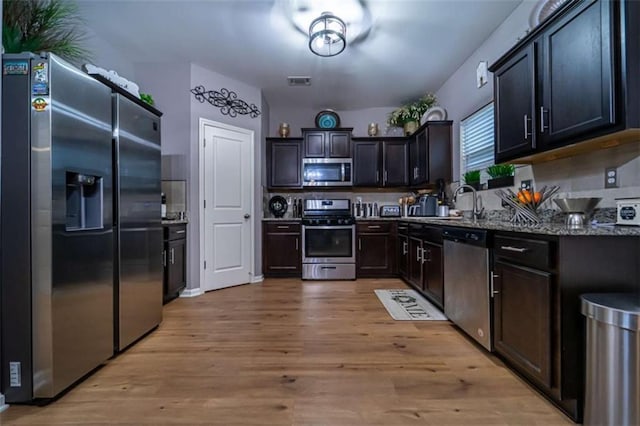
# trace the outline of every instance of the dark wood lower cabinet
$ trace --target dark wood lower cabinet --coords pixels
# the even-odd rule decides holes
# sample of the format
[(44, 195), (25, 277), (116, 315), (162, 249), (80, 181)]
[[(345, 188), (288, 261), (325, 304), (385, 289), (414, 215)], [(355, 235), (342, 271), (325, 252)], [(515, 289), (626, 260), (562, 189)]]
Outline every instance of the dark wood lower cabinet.
[(186, 285), (186, 224), (176, 224), (174, 225), (167, 225), (163, 226), (164, 241), (163, 258), (163, 302), (166, 303), (177, 297), (179, 293)]
[(301, 276), (301, 226), (299, 222), (274, 221), (263, 224), (263, 267), (264, 275), (268, 277), (285, 277), (289, 276), (294, 277)]
[(443, 258), (442, 254), (443, 250), (441, 245), (434, 244), (424, 240), (423, 245), (423, 255), (424, 259), (423, 270), (423, 289), (436, 305), (442, 308), (444, 301), (444, 281)]
[(422, 283), (423, 281), (423, 270), (421, 258), (422, 247), (423, 243), (421, 238), (410, 235), (408, 239), (408, 254), (409, 258), (408, 265), (408, 283), (421, 290), (423, 289)]
[(409, 252), (409, 248), (408, 235), (405, 233), (401, 233), (401, 229), (399, 224), (398, 228), (397, 247), (396, 245), (397, 257), (396, 255), (397, 263), (397, 270), (398, 274), (403, 280), (408, 281), (408, 270)]
[(396, 272), (395, 263), (395, 234), (393, 228), (396, 225), (390, 222), (378, 221), (357, 222), (356, 273), (356, 277), (390, 277), (394, 276)]
[(520, 371), (549, 389), (552, 387), (552, 332), (551, 328), (552, 310), (552, 291), (553, 279), (550, 273), (522, 266), (496, 261), (494, 265), (494, 344), (496, 352), (503, 356)]

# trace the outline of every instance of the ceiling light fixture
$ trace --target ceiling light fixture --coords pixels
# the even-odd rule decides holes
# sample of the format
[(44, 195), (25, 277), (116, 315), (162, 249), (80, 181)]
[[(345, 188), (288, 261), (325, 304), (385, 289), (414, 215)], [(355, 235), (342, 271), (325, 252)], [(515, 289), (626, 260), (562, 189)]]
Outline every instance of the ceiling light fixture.
[(316, 55), (324, 57), (329, 57), (337, 55), (343, 51), (346, 47), (346, 26), (343, 20), (329, 12), (323, 12), (320, 17), (314, 19), (309, 27), (309, 49)]

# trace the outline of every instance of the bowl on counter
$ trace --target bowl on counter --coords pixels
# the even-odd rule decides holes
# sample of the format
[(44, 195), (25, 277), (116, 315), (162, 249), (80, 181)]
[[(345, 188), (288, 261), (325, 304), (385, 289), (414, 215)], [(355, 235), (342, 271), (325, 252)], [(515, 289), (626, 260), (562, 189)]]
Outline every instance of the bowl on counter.
[(587, 197), (583, 198), (557, 198), (553, 200), (563, 213), (568, 213), (565, 222), (566, 226), (570, 229), (579, 229), (584, 227), (587, 221), (588, 217), (592, 214), (594, 209), (601, 200), (599, 197)]

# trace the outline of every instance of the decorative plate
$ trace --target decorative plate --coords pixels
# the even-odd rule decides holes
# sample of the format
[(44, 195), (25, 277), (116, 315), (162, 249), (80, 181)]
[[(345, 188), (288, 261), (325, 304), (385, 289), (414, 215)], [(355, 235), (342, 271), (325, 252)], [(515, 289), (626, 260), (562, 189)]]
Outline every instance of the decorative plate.
[(274, 217), (279, 218), (283, 217), (286, 212), (288, 207), (286, 199), (279, 195), (277, 195), (272, 197), (269, 201), (268, 206), (270, 211)]
[(336, 112), (330, 109), (326, 109), (321, 111), (316, 115), (315, 120), (316, 127), (321, 128), (329, 129), (338, 128), (340, 125), (340, 118)]
[(421, 123), (425, 123), (427, 121), (439, 121), (446, 120), (447, 116), (447, 113), (445, 109), (439, 106), (433, 106), (426, 111), (423, 115), (421, 119)]
[(563, 5), (568, 0), (538, 0), (531, 13), (529, 19), (529, 24), (531, 30), (536, 27), (547, 18)]

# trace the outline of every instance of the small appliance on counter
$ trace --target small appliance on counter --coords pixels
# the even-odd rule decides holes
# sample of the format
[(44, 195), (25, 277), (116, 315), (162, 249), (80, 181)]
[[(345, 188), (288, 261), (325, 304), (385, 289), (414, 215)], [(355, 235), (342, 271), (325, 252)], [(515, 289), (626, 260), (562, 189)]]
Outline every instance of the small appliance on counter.
[(616, 200), (617, 211), (616, 222), (617, 225), (627, 225), (640, 226), (640, 198), (622, 198)]
[(274, 195), (269, 201), (268, 205), (270, 213), (276, 218), (282, 218), (288, 209), (288, 205), (287, 201), (284, 197), (279, 195)]
[(382, 217), (400, 217), (401, 215), (401, 209), (399, 205), (384, 205), (380, 207), (379, 216)]
[(567, 213), (565, 221), (567, 228), (572, 229), (580, 229), (584, 227), (596, 206), (601, 200), (601, 198), (593, 197), (589, 198), (556, 198), (552, 201), (560, 208), (562, 212)]
[(438, 206), (438, 197), (428, 194), (422, 194), (418, 199), (414, 205), (409, 207), (408, 215), (415, 217), (422, 217), (437, 216)]

